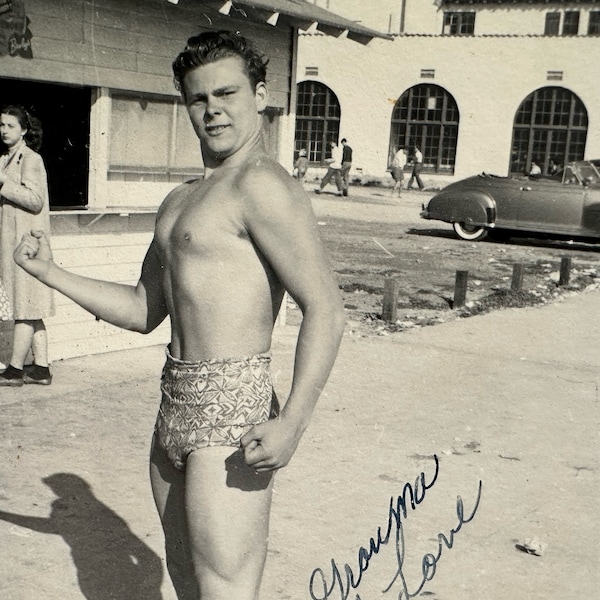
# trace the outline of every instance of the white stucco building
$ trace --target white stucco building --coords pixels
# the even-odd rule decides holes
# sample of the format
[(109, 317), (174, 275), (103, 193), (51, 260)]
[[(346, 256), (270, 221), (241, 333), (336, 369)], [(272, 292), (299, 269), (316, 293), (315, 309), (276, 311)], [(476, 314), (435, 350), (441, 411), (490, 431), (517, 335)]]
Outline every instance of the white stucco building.
[(359, 0), (318, 0), (314, 3), (393, 36), (393, 41), (376, 39), (366, 47), (308, 32), (300, 36), (297, 71), (298, 89), (295, 148), (308, 147), (313, 168), (322, 165), (324, 142), (346, 137), (354, 150), (353, 173), (364, 178), (385, 178), (395, 147), (419, 145), (424, 155), (424, 180), (431, 185), (444, 185), (454, 179), (485, 171), (502, 175), (526, 171), (533, 159), (547, 168), (550, 159), (560, 163), (578, 158), (600, 158), (600, 98), (596, 65), (600, 58), (600, 4), (599, 0), (575, 1), (505, 0), (382, 0), (368, 4)]

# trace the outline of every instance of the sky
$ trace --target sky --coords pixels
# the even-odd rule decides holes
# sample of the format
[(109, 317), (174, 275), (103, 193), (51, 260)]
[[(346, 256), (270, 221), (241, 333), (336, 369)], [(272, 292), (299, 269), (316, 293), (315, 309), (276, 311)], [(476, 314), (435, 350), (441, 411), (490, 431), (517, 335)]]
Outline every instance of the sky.
[(366, 26), (387, 33), (390, 22), (390, 15), (392, 15), (392, 23), (397, 22), (399, 12), (402, 0), (311, 0), (312, 3), (336, 13), (352, 20), (357, 21)]

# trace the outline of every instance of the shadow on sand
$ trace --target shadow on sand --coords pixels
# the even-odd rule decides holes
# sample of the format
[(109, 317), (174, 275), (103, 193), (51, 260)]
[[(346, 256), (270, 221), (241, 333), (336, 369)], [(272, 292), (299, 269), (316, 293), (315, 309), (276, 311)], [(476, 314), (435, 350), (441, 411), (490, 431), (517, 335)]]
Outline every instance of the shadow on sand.
[[(70, 548), (81, 592), (87, 600), (113, 600), (117, 598), (125, 600), (162, 600), (160, 589), (163, 575), (161, 560), (145, 543), (132, 533), (125, 521), (95, 497), (88, 483), (77, 475), (66, 473), (56, 473), (41, 480), (59, 497), (52, 503), (49, 518), (36, 517), (0, 511), (0, 519), (37, 532), (61, 536)], [(43, 597), (42, 589), (39, 597)]]

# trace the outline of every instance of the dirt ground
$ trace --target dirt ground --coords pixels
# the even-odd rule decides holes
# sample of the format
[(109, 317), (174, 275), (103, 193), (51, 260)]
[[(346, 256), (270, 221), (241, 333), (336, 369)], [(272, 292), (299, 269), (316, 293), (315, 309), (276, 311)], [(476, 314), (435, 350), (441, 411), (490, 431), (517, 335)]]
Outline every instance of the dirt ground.
[[(541, 305), (600, 282), (600, 244), (594, 244), (530, 238), (511, 238), (506, 244), (491, 241), (469, 242), (458, 239), (449, 225), (442, 222), (422, 220), (418, 215), (422, 204), (427, 202), (434, 192), (405, 191), (400, 199), (392, 198), (389, 190), (382, 188), (352, 187), (348, 198), (339, 198), (331, 192), (313, 197), (322, 237), (328, 248), (342, 290), (352, 329), (359, 335), (385, 334), (467, 317), (502, 308)], [(385, 278), (396, 278), (400, 284), (397, 318), (393, 324), (381, 320), (383, 294)], [(456, 271), (468, 271), (468, 287), (465, 307), (460, 310), (453, 310)], [(511, 292), (513, 269), (516, 264), (523, 264), (523, 284), (520, 292)], [(571, 273), (568, 285), (558, 286), (562, 258), (571, 258)], [(295, 305), (291, 302), (290, 318), (294, 319)], [(306, 189), (310, 194), (315, 187), (306, 183)]]

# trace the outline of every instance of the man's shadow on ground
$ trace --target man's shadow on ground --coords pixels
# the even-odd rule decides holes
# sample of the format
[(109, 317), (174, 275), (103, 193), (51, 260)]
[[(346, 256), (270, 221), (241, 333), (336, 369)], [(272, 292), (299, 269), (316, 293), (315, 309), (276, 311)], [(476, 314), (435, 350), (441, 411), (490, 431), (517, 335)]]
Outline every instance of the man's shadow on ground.
[(37, 532), (62, 536), (70, 548), (81, 592), (87, 600), (113, 600), (117, 598), (125, 600), (158, 600), (162, 598), (160, 590), (163, 574), (161, 560), (145, 543), (132, 533), (125, 521), (95, 497), (88, 483), (77, 475), (66, 473), (56, 473), (41, 480), (59, 497), (52, 503), (50, 516), (46, 518), (22, 515), (0, 511), (0, 519)]

